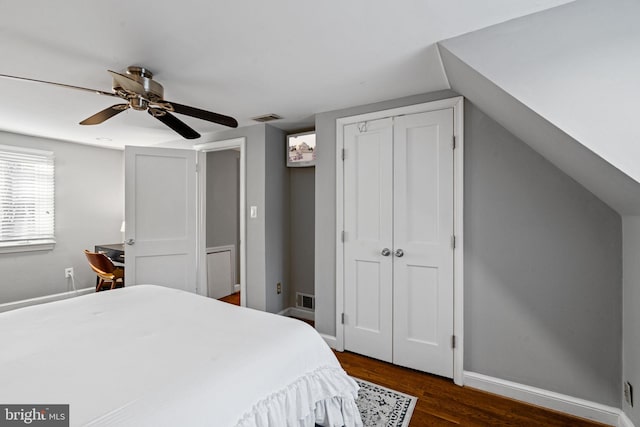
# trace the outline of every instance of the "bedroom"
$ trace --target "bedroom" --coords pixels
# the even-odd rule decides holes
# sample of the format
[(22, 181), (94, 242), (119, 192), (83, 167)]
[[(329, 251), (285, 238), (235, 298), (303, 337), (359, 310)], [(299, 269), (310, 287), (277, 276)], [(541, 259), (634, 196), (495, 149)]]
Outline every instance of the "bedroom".
[[(538, 122), (540, 115), (580, 141), (598, 122), (580, 123), (565, 110), (535, 103), (537, 117), (522, 114), (518, 123), (513, 100), (489, 91), (491, 85), (518, 89), (530, 83), (537, 93), (561, 105), (556, 85), (571, 82), (573, 67), (563, 74), (559, 64), (533, 57), (556, 73), (555, 86), (510, 80), (486, 82), (501, 77), (481, 62), (473, 64), (469, 46), (490, 57), (493, 32), (477, 34), (481, 45), (472, 38), (442, 44), (440, 51), (447, 72), (445, 86), (432, 86), (420, 79), (418, 89), (388, 84), (375, 93), (370, 89), (378, 77), (374, 72), (363, 90), (346, 100), (328, 101), (326, 97), (347, 90), (337, 78), (317, 78), (333, 90), (315, 95), (313, 116), (297, 118), (299, 128), (315, 126), (321, 147), (315, 171), (315, 263), (316, 328), (327, 336), (335, 336), (335, 224), (335, 162), (332, 151), (336, 118), (431, 101), (461, 94), (469, 101), (465, 106), (465, 167), (469, 181), (465, 181), (465, 370), (622, 409), (638, 425), (637, 410), (624, 403), (622, 382), (639, 383), (638, 344), (637, 288), (632, 260), (637, 258), (637, 210), (632, 206), (637, 190), (618, 192), (627, 185), (610, 173), (611, 168), (637, 180), (637, 174), (622, 160), (589, 144), (588, 148), (610, 163), (583, 177), (581, 152), (549, 152), (526, 133), (530, 128), (546, 130)], [(70, 119), (69, 132), (77, 132), (77, 121), (107, 106), (100, 98), (39, 87), (28, 95), (21, 86), (0, 81), (12, 105), (4, 104), (3, 143), (55, 151), (56, 155), (56, 249), (36, 256), (22, 254), (4, 255), (0, 260), (3, 277), (2, 302), (16, 301), (71, 290), (62, 273), (65, 267), (74, 266), (76, 283), (90, 284), (94, 278), (86, 266), (80, 251), (95, 244), (122, 241), (120, 228), (124, 213), (124, 168), (122, 151), (61, 142), (62, 136), (53, 134), (53, 139), (23, 135), (37, 116), (39, 125), (53, 124), (51, 107), (41, 98), (74, 100), (65, 113)], [(146, 63), (148, 52), (141, 41), (122, 40), (110, 49), (123, 49), (122, 44), (131, 44), (124, 57), (113, 51), (96, 52), (89, 46), (62, 36), (48, 38), (34, 28), (14, 28), (2, 17), (7, 39), (3, 56), (11, 59), (0, 72), (98, 88), (109, 88), (108, 68), (124, 67), (140, 60)], [(162, 66), (176, 74), (160, 79), (176, 100), (232, 114), (243, 101), (234, 99), (235, 88), (225, 86), (233, 71), (221, 65), (200, 80), (216, 80), (209, 97), (226, 99), (208, 104), (208, 97), (180, 98), (199, 89), (179, 76), (181, 67), (188, 67), (193, 58), (181, 49)], [(275, 150), (282, 149), (282, 131), (272, 125), (255, 125), (225, 132), (211, 127), (206, 135), (211, 141), (245, 137), (254, 162), (247, 168), (260, 176), (280, 168), (273, 163), (284, 160)], [(288, 307), (271, 288), (285, 275), (266, 266), (280, 265), (279, 254), (256, 249), (259, 261), (248, 261), (247, 279), (255, 289), (250, 305), (275, 312)], [(129, 112), (107, 124), (116, 132), (144, 133), (176, 140), (167, 130), (152, 126), (148, 117)], [(273, 81), (260, 99), (245, 119), (273, 111), (286, 117), (297, 117), (295, 109), (274, 111), (264, 100), (282, 98), (300, 100), (298, 95)], [(603, 85), (594, 65), (593, 75), (581, 70), (582, 83), (599, 102), (625, 106), (620, 91)], [(473, 27), (456, 27), (432, 40), (438, 41), (522, 15), (500, 1), (496, 18)], [(247, 183), (247, 201), (262, 208), (280, 183), (257, 184)], [(270, 224), (247, 222), (247, 239), (257, 236), (264, 248), (271, 239), (283, 239)], [(578, 2), (540, 15), (540, 19), (564, 12), (592, 18), (594, 2)], [(554, 261), (568, 252), (585, 255), (576, 265), (581, 274), (566, 278), (566, 271)], [(485, 73), (484, 78), (462, 80), (457, 76), (466, 69), (454, 61), (457, 54)], [(517, 23), (525, 41), (542, 43), (523, 30), (545, 24), (524, 18)], [(259, 59), (277, 69), (288, 62), (271, 49)], [(407, 64), (427, 74), (433, 71), (431, 61), (406, 56)], [(629, 3), (619, 2), (606, 15), (613, 22), (628, 14)], [(240, 84), (254, 91), (265, 90), (265, 80), (253, 81), (245, 70)], [(612, 139), (620, 144), (635, 131), (617, 125)], [(60, 65), (37, 72), (40, 60), (59, 55)], [(615, 70), (633, 70), (633, 61), (621, 52)], [(41, 28), (56, 34), (63, 17), (39, 23)], [(527, 229), (522, 224), (535, 224), (540, 217), (553, 226)], [(539, 279), (549, 285), (533, 296), (529, 291)], [(563, 373), (548, 369), (550, 361), (562, 360)], [(16, 10), (16, 22), (23, 22), (30, 10)], [(237, 69), (256, 69), (248, 56)], [(473, 243), (484, 245), (489, 238), (493, 244), (484, 253)], [(245, 26), (264, 28), (255, 16)], [(523, 245), (533, 233), (539, 239), (535, 245)], [(530, 259), (545, 259), (539, 269), (531, 265)], [(496, 62), (506, 69), (516, 65), (518, 58), (512, 63)], [(335, 52), (349, 59), (352, 49)], [(69, 71), (64, 62), (71, 61), (79, 67)], [(346, 13), (353, 17), (360, 8), (353, 6)], [(306, 12), (298, 12), (295, 23), (302, 22)], [(98, 127), (91, 138), (105, 137)], [(379, 48), (398, 49), (391, 41)], [(589, 103), (579, 97), (578, 105), (585, 109)], [(562, 280), (564, 292), (551, 285)], [(495, 212), (500, 203), (506, 203), (505, 211)], [(633, 83), (627, 83), (625, 91), (635, 90)], [(205, 122), (190, 122), (198, 130)], [(622, 193), (628, 204), (615, 200)], [(630, 151), (622, 144), (617, 153)], [(430, 58), (437, 52), (427, 51), (424, 56)], [(583, 111), (574, 106), (579, 120)], [(326, 46), (316, 46), (318, 56)], [(364, 50), (362, 60), (372, 55)]]

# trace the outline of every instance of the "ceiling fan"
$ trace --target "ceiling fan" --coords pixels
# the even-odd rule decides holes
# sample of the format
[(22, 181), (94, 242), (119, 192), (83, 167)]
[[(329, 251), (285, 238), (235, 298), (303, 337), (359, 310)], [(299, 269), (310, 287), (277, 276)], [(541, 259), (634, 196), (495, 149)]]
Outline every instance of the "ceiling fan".
[(109, 92), (76, 86), (34, 79), (0, 74), (0, 77), (55, 85), (75, 89), (93, 92), (102, 95), (123, 98), (126, 102), (113, 105), (95, 114), (80, 122), (80, 125), (94, 125), (102, 123), (108, 119), (130, 108), (140, 111), (146, 111), (153, 117), (157, 119), (186, 139), (197, 139), (201, 135), (171, 113), (178, 113), (234, 128), (238, 126), (238, 122), (231, 117), (165, 100), (163, 86), (154, 80), (151, 72), (143, 67), (135, 66), (129, 66), (124, 74), (108, 70), (113, 79), (112, 88), (113, 92)]

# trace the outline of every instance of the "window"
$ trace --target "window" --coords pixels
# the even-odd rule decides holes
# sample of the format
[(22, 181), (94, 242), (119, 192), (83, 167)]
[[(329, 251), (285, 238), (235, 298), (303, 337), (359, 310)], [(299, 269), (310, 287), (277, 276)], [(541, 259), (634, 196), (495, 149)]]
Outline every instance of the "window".
[(54, 230), (54, 168), (53, 153), (45, 151), (0, 145), (0, 253), (17, 252), (52, 249), (55, 243)]

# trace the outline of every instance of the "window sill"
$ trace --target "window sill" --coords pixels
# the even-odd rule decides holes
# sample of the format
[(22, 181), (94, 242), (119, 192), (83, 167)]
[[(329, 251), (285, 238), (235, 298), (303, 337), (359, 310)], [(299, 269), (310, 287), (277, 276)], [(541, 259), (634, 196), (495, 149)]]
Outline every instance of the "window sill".
[(33, 243), (25, 242), (19, 243), (15, 242), (7, 243), (0, 243), (0, 254), (11, 253), (29, 252), (36, 251), (49, 251), (54, 249), (55, 245), (55, 241), (51, 240), (52, 241), (48, 241), (32, 242)]

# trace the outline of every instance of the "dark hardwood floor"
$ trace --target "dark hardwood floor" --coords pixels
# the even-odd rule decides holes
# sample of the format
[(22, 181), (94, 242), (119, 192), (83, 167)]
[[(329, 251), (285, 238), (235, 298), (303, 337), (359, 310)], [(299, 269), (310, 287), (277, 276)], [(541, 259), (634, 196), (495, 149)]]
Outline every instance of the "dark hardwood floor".
[[(604, 425), (520, 402), (467, 387), (456, 386), (451, 380), (417, 371), (397, 366), (349, 352), (334, 352), (345, 370), (349, 375), (415, 396), (418, 400), (409, 427), (436, 426), (551, 426), (596, 426), (600, 427)], [(240, 292), (219, 299), (240, 306)], [(313, 321), (298, 319), (313, 325)]]
[(235, 305), (240, 305), (240, 292), (237, 292), (219, 299), (221, 301), (229, 303)]
[(603, 426), (603, 425), (516, 401), (467, 387), (456, 386), (451, 380), (393, 365), (349, 352), (334, 352), (345, 370), (349, 375), (415, 396), (418, 400), (410, 423), (410, 427), (433, 426), (451, 426), (455, 425), (470, 426)]

